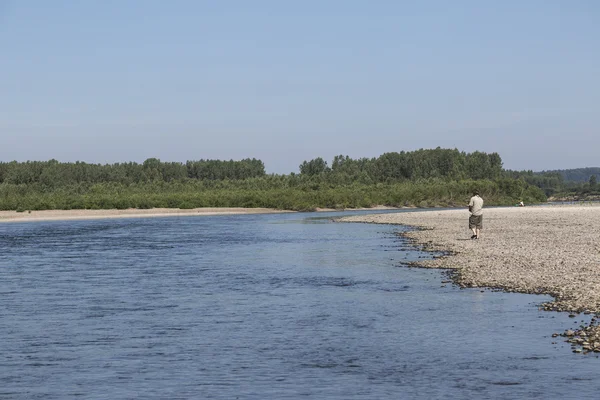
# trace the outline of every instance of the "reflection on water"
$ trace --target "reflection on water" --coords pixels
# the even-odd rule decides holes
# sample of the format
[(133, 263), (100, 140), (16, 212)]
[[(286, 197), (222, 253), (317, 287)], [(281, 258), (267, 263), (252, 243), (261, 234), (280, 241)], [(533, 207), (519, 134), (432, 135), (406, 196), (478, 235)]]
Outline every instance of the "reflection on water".
[[(563, 314), (537, 311), (536, 305), (549, 299), (545, 297), (456, 288), (441, 281), (448, 279), (441, 271), (407, 268), (402, 264), (423, 257), (395, 234), (398, 226), (332, 223), (330, 219), (340, 213), (316, 214), (296, 214), (0, 224), (0, 398), (172, 399), (199, 398), (281, 399), (309, 397), (322, 399), (441, 398), (559, 398), (594, 398), (600, 388), (597, 379), (598, 357), (574, 355), (562, 341), (554, 345), (550, 335), (578, 323)], [(576, 362), (577, 368), (564, 368)]]

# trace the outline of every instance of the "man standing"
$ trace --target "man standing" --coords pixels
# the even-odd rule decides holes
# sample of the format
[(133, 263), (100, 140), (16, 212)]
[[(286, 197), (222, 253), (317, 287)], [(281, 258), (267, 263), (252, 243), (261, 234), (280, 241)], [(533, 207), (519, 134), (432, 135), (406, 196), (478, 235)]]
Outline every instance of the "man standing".
[(469, 229), (471, 229), (473, 233), (470, 239), (479, 239), (480, 235), (480, 232), (482, 228), (483, 200), (479, 195), (478, 191), (475, 190), (469, 202), (469, 211), (471, 214), (469, 218)]

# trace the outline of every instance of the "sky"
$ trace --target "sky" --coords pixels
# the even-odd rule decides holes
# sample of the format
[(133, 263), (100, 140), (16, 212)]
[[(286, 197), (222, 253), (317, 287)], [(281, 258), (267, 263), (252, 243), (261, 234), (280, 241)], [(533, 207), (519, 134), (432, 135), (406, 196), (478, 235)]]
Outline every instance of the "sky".
[(438, 0), (411, 1), (391, 0), (252, 0), (88, 0), (0, 0), (0, 161), (54, 160), (108, 163), (144, 160), (153, 156), (164, 161), (261, 158), (268, 173), (296, 173), (301, 162), (321, 156), (329, 162), (339, 153), (353, 158), (376, 157), (384, 153), (439, 147), (500, 153), (506, 169), (535, 171), (600, 166), (600, 2), (593, 0)]

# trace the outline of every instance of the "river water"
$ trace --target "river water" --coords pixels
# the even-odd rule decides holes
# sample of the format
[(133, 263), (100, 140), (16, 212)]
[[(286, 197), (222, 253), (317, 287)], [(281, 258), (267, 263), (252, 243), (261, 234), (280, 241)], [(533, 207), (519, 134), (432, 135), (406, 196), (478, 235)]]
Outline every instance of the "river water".
[(540, 398), (598, 398), (600, 359), (595, 355), (573, 354), (566, 343), (550, 334), (577, 326), (583, 317), (569, 318), (567, 314), (538, 311), (537, 305), (549, 297), (457, 288), (447, 282), (445, 271), (408, 268), (402, 264), (430, 255), (415, 250), (395, 234), (401, 227), (331, 222), (331, 217), (359, 212), (199, 217), (181, 217), (0, 224), (0, 399), (283, 399)]

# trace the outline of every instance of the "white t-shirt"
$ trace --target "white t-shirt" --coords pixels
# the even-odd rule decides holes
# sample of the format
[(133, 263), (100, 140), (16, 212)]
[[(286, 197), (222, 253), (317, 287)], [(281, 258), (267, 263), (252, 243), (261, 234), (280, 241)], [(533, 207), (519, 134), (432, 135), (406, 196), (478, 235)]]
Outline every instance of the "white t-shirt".
[(472, 215), (477, 216), (479, 216), (483, 214), (482, 207), (483, 209), (483, 199), (478, 195), (474, 195), (470, 200), (469, 204), (470, 210)]

